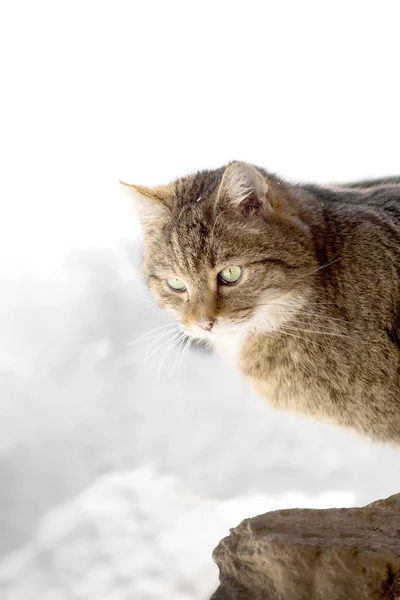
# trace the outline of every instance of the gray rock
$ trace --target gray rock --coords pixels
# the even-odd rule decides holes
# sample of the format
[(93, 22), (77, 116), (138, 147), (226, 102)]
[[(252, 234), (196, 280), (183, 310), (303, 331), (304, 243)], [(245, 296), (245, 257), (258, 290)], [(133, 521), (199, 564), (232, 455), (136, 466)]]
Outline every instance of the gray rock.
[(210, 600), (374, 600), (378, 599), (393, 600), (400, 599), (400, 493), (383, 500), (377, 501), (362, 508), (329, 509), (325, 510), (303, 509), (280, 510), (245, 520), (220, 542), (212, 555), (220, 570), (220, 586)]

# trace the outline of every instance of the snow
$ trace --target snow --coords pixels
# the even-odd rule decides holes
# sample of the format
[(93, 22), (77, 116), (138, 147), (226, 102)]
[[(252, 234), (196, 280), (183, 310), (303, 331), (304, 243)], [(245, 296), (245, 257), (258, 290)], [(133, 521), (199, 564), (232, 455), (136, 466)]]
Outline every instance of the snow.
[(120, 472), (104, 476), (72, 501), (54, 510), (43, 520), (29, 545), (0, 563), (0, 593), (2, 600), (52, 600), (58, 598), (65, 600), (128, 600), (205, 600), (217, 586), (217, 570), (211, 559), (211, 550), (228, 533), (229, 527), (239, 523), (245, 516), (294, 505), (315, 507), (351, 505), (353, 499), (350, 494), (322, 495), (316, 498), (292, 494), (282, 498), (259, 496), (221, 500), (198, 497), (175, 476), (158, 476), (148, 467), (136, 471)]

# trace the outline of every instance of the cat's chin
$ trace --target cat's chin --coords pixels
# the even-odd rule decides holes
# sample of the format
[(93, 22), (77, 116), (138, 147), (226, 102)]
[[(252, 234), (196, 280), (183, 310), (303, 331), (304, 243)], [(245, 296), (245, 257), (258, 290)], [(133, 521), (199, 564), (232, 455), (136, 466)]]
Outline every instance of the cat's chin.
[(242, 328), (237, 327), (233, 326), (231, 327), (227, 327), (215, 326), (212, 330), (208, 331), (203, 329), (195, 324), (191, 327), (183, 326), (181, 324), (181, 329), (183, 333), (196, 339), (206, 341), (212, 343), (221, 338), (222, 337), (229, 337), (238, 335), (242, 332)]
[(212, 341), (213, 337), (215, 337), (215, 333), (212, 331), (208, 331), (204, 330), (197, 326), (190, 327), (186, 327), (181, 325), (180, 327), (182, 331), (185, 335), (189, 336), (198, 340)]

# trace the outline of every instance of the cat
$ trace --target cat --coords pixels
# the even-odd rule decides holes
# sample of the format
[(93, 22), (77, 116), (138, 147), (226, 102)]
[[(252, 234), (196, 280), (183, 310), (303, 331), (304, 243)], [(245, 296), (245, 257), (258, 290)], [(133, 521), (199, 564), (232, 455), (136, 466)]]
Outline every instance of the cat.
[(269, 400), (275, 407), (297, 411), (347, 427), (376, 440), (400, 443), (400, 178), (326, 186), (290, 183), (260, 167), (234, 160), (223, 168), (202, 171), (178, 179), (170, 184), (151, 188), (121, 183), (131, 193), (142, 224), (143, 236), (143, 272), (150, 289), (159, 304), (177, 317), (184, 333), (208, 343), (218, 352), (233, 361), (257, 393)]

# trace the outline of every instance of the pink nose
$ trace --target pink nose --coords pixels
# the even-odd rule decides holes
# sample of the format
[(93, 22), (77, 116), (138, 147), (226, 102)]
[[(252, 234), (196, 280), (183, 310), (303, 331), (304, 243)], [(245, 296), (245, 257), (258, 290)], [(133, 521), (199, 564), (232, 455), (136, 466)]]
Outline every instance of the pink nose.
[(206, 319), (201, 319), (197, 321), (196, 322), (197, 325), (203, 329), (209, 331), (212, 329), (214, 322), (214, 321), (208, 318), (204, 318)]

